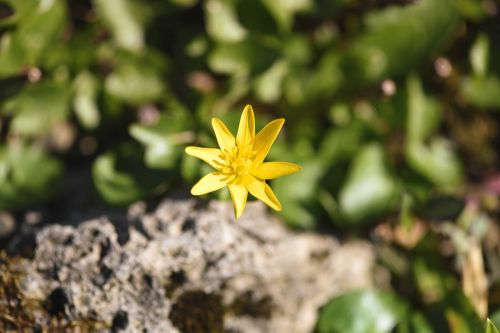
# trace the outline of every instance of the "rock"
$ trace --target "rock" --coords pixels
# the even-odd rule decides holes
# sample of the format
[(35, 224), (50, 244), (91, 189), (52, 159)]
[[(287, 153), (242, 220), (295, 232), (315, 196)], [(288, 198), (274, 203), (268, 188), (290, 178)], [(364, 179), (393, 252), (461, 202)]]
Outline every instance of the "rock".
[[(21, 289), (26, 298), (43, 301), (50, 314), (69, 321), (90, 320), (101, 322), (102, 332), (277, 332), (296, 333), (313, 331), (319, 308), (333, 296), (351, 289), (372, 286), (371, 273), (374, 257), (371, 247), (363, 241), (341, 244), (332, 237), (311, 233), (296, 233), (289, 230), (277, 219), (267, 214), (265, 209), (260, 203), (249, 203), (244, 215), (236, 222), (233, 217), (233, 210), (229, 203), (213, 202), (201, 207), (196, 200), (165, 200), (153, 213), (136, 207), (126, 216), (101, 217), (73, 225), (50, 225), (37, 232), (34, 259), (24, 259)], [(39, 315), (39, 326), (48, 325)]]

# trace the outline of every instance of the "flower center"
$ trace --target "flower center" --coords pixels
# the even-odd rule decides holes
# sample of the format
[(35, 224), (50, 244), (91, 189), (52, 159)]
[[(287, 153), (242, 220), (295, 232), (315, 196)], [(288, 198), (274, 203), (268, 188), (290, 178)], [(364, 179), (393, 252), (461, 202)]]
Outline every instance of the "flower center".
[(236, 159), (230, 162), (230, 166), (232, 169), (234, 174), (239, 175), (244, 175), (248, 173), (250, 169), (251, 161), (243, 157), (237, 157)]
[(226, 175), (231, 178), (231, 181), (237, 181), (242, 180), (245, 176), (249, 174), (252, 167), (254, 153), (251, 149), (247, 150), (240, 150), (236, 146), (229, 150), (225, 150), (223, 157), (224, 163), (218, 171)]

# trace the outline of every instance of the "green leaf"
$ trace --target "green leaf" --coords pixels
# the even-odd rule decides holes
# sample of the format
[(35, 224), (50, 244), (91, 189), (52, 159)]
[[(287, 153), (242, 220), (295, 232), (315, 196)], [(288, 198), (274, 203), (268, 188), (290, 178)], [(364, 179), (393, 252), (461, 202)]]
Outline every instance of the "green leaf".
[(406, 159), (413, 169), (418, 172), (423, 176), (436, 185), (443, 186), (448, 186), (460, 184), (464, 176), (462, 166), (457, 156), (453, 153), (450, 141), (443, 138), (433, 138), (427, 146), (422, 143), (411, 143), (406, 145)]
[(71, 88), (66, 85), (49, 82), (43, 82), (38, 84), (29, 86), (17, 95), (8, 100), (2, 109), (3, 113), (13, 114), (11, 127), (14, 132), (26, 135), (38, 135), (46, 132), (56, 123), (66, 119), (69, 113), (71, 92)]
[(449, 328), (451, 333), (471, 333), (482, 332), (483, 328), (482, 322), (479, 318), (474, 308), (470, 303), (469, 299), (464, 295), (462, 291), (458, 289), (453, 289), (446, 297), (444, 301), (441, 305)]
[(278, 25), (269, 11), (261, 0), (255, 1), (237, 1), (236, 8), (239, 22), (250, 32), (255, 35), (262, 34), (270, 37), (275, 36), (278, 30)]
[(280, 194), (279, 199), (283, 207), (282, 211), (280, 213), (286, 221), (288, 226), (295, 229), (310, 229), (314, 228), (317, 224), (317, 211), (308, 208), (307, 202), (305, 203), (291, 199)]
[(500, 78), (496, 76), (490, 75), (485, 77), (467, 77), (462, 81), (461, 89), (463, 96), (470, 104), (479, 108), (488, 109), (500, 109), (500, 99), (497, 97), (500, 96)]
[(164, 83), (159, 74), (156, 70), (148, 66), (130, 63), (120, 65), (117, 69), (106, 78), (105, 85), (106, 92), (118, 99), (133, 105), (138, 105), (143, 103), (155, 101), (161, 97), (165, 91)]
[(66, 21), (66, 10), (65, 1), (61, 0), (52, 0), (50, 1), (38, 1), (37, 6), (29, 16), (22, 20), (22, 24), (16, 32), (14, 38), (18, 39), (23, 48), (28, 54), (28, 60), (30, 64), (34, 64), (38, 59), (61, 35), (64, 30)]
[(13, 12), (11, 16), (5, 17), (0, 20), (0, 26), (9, 26), (17, 24), (21, 21), (28, 15), (30, 15), (36, 6), (39, 1), (33, 0), (20, 1), (16, 0), (2, 0), (2, 2), (9, 7)]
[(281, 96), (282, 92), (282, 84), (284, 77), (288, 71), (287, 64), (283, 60), (279, 60), (272, 65), (268, 70), (254, 80), (254, 88), (256, 96), (263, 102), (270, 103), (276, 102)]
[(319, 149), (318, 155), (323, 163), (328, 164), (333, 164), (339, 161), (344, 161), (348, 160), (354, 156), (356, 152), (358, 152), (363, 142), (363, 140), (366, 135), (367, 128), (360, 122), (353, 122), (345, 126), (338, 127), (326, 133), (324, 136)]
[(500, 309), (490, 315), (490, 319), (495, 326), (496, 328), (500, 327)]
[(434, 329), (433, 332), (466, 333), (474, 333), (483, 331), (482, 324), (474, 308), (467, 297), (462, 293), (459, 283), (454, 275), (450, 273), (446, 267), (445, 260), (440, 256), (435, 255), (439, 240), (436, 235), (429, 234), (418, 244), (416, 256), (412, 264), (412, 274), (421, 299), (425, 302), (426, 306), (424, 310)]
[(499, 333), (499, 331), (498, 330), (490, 319), (487, 319), (487, 324), (486, 333)]
[(488, 74), (490, 46), (490, 41), (487, 35), (482, 32), (476, 39), (469, 53), (469, 57), (473, 72), (471, 76), (464, 78), (461, 85), (461, 92), (464, 98), (472, 105), (483, 109), (496, 109), (500, 108), (500, 101), (498, 97), (500, 93), (500, 79), (496, 76), (492, 74)]
[(205, 175), (201, 171), (203, 163), (202, 161), (196, 158), (192, 158), (192, 157), (186, 154), (181, 154), (181, 160), (180, 169), (183, 180), (187, 183), (195, 184), (199, 179)]
[(396, 330), (392, 331), (395, 333), (434, 333), (435, 329), (431, 325), (427, 318), (419, 311), (412, 311), (408, 317), (404, 320), (397, 326)]
[(358, 224), (364, 222), (368, 217), (373, 217), (394, 207), (397, 197), (398, 189), (393, 177), (388, 170), (384, 160), (384, 151), (381, 145), (377, 143), (374, 143), (364, 146), (355, 157), (353, 161), (346, 180), (339, 193), (339, 202), (341, 211), (350, 224)]
[(317, 67), (314, 71), (306, 71), (300, 67), (296, 68), (292, 67), (285, 80), (285, 85), (284, 87), (286, 100), (292, 105), (306, 107), (308, 103), (315, 103), (318, 99), (321, 100), (331, 97), (337, 92), (343, 79), (341, 69), (339, 64), (340, 60), (338, 53), (332, 51), (327, 53), (321, 58)]
[(277, 59), (279, 55), (277, 51), (257, 41), (248, 39), (240, 43), (222, 44), (218, 44), (209, 55), (208, 60), (208, 64), (213, 71), (222, 74), (238, 74), (259, 73), (263, 72), (271, 66), (273, 62)]
[(321, 311), (316, 330), (320, 333), (390, 333), (405, 316), (408, 310), (407, 305), (393, 293), (375, 290), (364, 290), (349, 293), (339, 296), (330, 301)]
[(487, 74), (489, 62), (489, 58), (490, 42), (488, 37), (484, 34), (480, 34), (477, 38), (472, 47), (470, 51), (469, 57), (474, 74), (478, 76), (484, 76)]
[(476, 21), (480, 20), (485, 18), (486, 14), (486, 7), (482, 1), (472, 0), (457, 0), (453, 3), (458, 9), (462, 15), (466, 18)]
[(191, 7), (195, 5), (198, 1), (199, 0), (168, 0), (172, 3), (178, 6), (183, 7)]
[(283, 197), (288, 197), (297, 200), (307, 200), (314, 197), (315, 188), (322, 174), (323, 166), (318, 160), (310, 160), (297, 163), (303, 167), (303, 168), (300, 172), (286, 177), (279, 178), (273, 182), (275, 190), (278, 193)]
[(30, 205), (48, 200), (58, 188), (58, 182), (63, 170), (62, 164), (57, 160), (49, 156), (35, 146), (27, 146), (19, 144), (12, 144), (8, 146), (0, 146), (0, 209), (12, 210), (26, 207)]
[(306, 146), (310, 143), (304, 140), (289, 147), (284, 141), (278, 139), (273, 146), (268, 160), (285, 161), (295, 163), (302, 166), (302, 171), (273, 180), (271, 185), (276, 195), (282, 204), (283, 209), (280, 213), (285, 219), (288, 225), (294, 228), (309, 229), (317, 225), (318, 222), (316, 217), (319, 213), (319, 206), (317, 202), (317, 196), (321, 179), (325, 172), (325, 167), (323, 163), (313, 155), (313, 151)]
[(66, 6), (64, 0), (39, 1), (28, 0), (15, 2), (26, 3), (26, 5), (13, 4), (16, 9), (20, 8), (20, 11), (13, 19), (17, 21), (17, 28), (10, 34), (3, 36), (2, 45), (0, 49), (0, 76), (5, 76), (12, 75), (20, 71), (23, 66), (33, 66), (38, 64), (53, 44), (57, 43), (65, 28), (66, 22)]
[(408, 112), (406, 128), (407, 134), (405, 146), (405, 155), (409, 164), (413, 169), (433, 183), (440, 186), (456, 185), (462, 181), (463, 175), (462, 166), (458, 158), (453, 151), (449, 141), (444, 138), (437, 136), (429, 138), (436, 129), (439, 124), (441, 110), (436, 101), (425, 96), (419, 79), (415, 76), (410, 76), (407, 81), (407, 106)]
[(309, 39), (303, 36), (297, 35), (289, 37), (283, 41), (283, 50), (284, 56), (289, 63), (295, 66), (302, 66), (307, 64), (311, 61), (312, 57), (312, 52), (310, 43)]
[(74, 82), (75, 90), (75, 96), (73, 102), (74, 109), (79, 121), (85, 128), (90, 129), (97, 127), (100, 121), (100, 114), (97, 102), (97, 97), (100, 86), (98, 80), (92, 73), (86, 71), (81, 73), (76, 77)]
[(412, 263), (412, 272), (415, 283), (422, 299), (435, 302), (439, 302), (443, 300), (450, 289), (456, 287), (454, 279), (446, 273), (442, 271), (441, 265), (444, 263), (437, 258), (432, 258), (431, 260), (427, 260), (426, 256), (431, 254), (427, 251), (426, 253), (415, 258)]
[(408, 111), (406, 132), (407, 132), (408, 141), (413, 142), (421, 142), (425, 140), (438, 129), (441, 119), (441, 108), (437, 101), (434, 99), (427, 97), (424, 93), (420, 79), (414, 75), (410, 75), (407, 80), (407, 107)]
[(314, 4), (312, 0), (261, 0), (268, 9), (275, 19), (277, 23), (282, 31), (286, 32), (290, 31), (292, 26), (293, 20), (295, 14), (307, 11), (313, 8)]
[(217, 42), (225, 42), (230, 43), (243, 41), (247, 35), (247, 30), (241, 26), (237, 19), (235, 7), (235, 1), (231, 0), (209, 0), (204, 2), (205, 15), (206, 19), (206, 29), (209, 35)]
[(185, 110), (178, 109), (175, 113), (167, 115), (162, 115), (157, 123), (151, 126), (147, 126), (135, 124), (131, 126), (129, 131), (131, 136), (146, 146), (145, 161), (148, 166), (152, 168), (168, 169), (176, 166), (186, 144), (190, 142), (194, 139), (194, 134), (186, 130), (189, 126), (190, 121), (189, 116)]
[(412, 330), (411, 332), (416, 333), (434, 333), (434, 331), (425, 316), (419, 312), (413, 312), (410, 319)]
[(429, 0), (420, 0), (416, 4), (402, 7), (393, 6), (383, 10), (370, 13), (365, 16), (365, 20), (368, 27), (368, 31), (355, 40), (342, 61), (345, 73), (346, 85), (355, 86), (369, 82), (375, 82), (390, 77), (403, 74), (443, 48), (451, 38), (455, 36), (456, 28), (460, 18), (457, 10), (451, 1)]
[(0, 99), (2, 102), (7, 99), (17, 94), (22, 91), (25, 86), (27, 80), (25, 76), (14, 76), (4, 79), (0, 79)]
[(2, 43), (0, 49), (0, 77), (5, 77), (12, 76), (17, 74), (21, 71), (22, 67), (27, 61), (25, 60), (26, 54), (19, 42), (15, 39), (14, 39), (12, 34), (6, 33), (2, 38)]
[(129, 204), (150, 194), (155, 190), (159, 191), (164, 190), (171, 180), (173, 175), (171, 171), (165, 171), (153, 170), (146, 167), (143, 162), (142, 150), (136, 145), (129, 143), (123, 143), (114, 150), (109, 151), (98, 157), (94, 163), (92, 171), (95, 186), (102, 199), (108, 203), (114, 205), (124, 205)]
[(143, 28), (137, 17), (136, 17), (130, 0), (94, 0), (95, 6), (100, 16), (111, 32), (118, 46), (131, 51), (141, 51), (144, 47), (144, 33)]
[(463, 198), (459, 198), (450, 196), (434, 196), (427, 201), (424, 205), (422, 205), (419, 209), (418, 215), (423, 218), (429, 220), (454, 221), (458, 219), (465, 207), (465, 203)]

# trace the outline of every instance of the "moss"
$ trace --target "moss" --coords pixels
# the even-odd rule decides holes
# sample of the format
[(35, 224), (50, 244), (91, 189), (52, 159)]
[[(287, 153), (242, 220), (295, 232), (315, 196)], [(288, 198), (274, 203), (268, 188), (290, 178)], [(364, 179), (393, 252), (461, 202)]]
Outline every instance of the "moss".
[(168, 284), (165, 285), (165, 293), (168, 298), (171, 298), (175, 290), (183, 285), (187, 280), (185, 273), (181, 270), (172, 273), (169, 280)]
[(172, 322), (181, 332), (200, 333), (218, 333), (223, 332), (223, 326), (224, 308), (221, 296), (217, 294), (210, 294), (202, 291), (196, 290), (182, 293), (173, 305), (169, 317)]
[(18, 286), (23, 276), (18, 258), (8, 257), (4, 252), (0, 251), (0, 332), (93, 332), (107, 327), (104, 323), (88, 319), (80, 320), (69, 320), (64, 317), (63, 310), (65, 302), (61, 297), (64, 295), (62, 288), (57, 288), (53, 291), (45, 302), (26, 298)]
[(237, 316), (244, 316), (257, 317), (269, 319), (271, 317), (273, 309), (273, 302), (271, 296), (266, 296), (258, 298), (250, 291), (248, 291), (235, 299), (228, 308), (228, 311)]

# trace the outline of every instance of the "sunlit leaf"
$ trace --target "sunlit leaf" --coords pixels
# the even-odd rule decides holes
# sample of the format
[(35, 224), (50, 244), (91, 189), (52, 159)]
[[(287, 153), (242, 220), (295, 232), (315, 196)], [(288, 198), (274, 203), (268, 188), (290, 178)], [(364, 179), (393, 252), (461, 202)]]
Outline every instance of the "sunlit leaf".
[(492, 321), (488, 319), (487, 322), (487, 324), (486, 333), (499, 333), (498, 329), (495, 326)]
[(272, 65), (269, 69), (255, 80), (254, 90), (256, 94), (261, 101), (269, 103), (278, 101), (277, 100), (281, 97), (282, 91), (281, 92), (283, 79), (287, 71), (287, 67), (286, 63), (282, 61), (278, 61)]
[(461, 164), (456, 155), (453, 153), (451, 143), (447, 140), (443, 138), (436, 138), (431, 140), (430, 144), (426, 146), (420, 143), (412, 143), (407, 145), (406, 152), (406, 157), (409, 163), (413, 168), (435, 184), (445, 186), (459, 184), (463, 178), (463, 173)]
[(0, 50), (0, 76), (5, 76), (14, 74), (20, 70), (23, 66), (32, 66), (38, 64), (41, 59), (54, 43), (61, 37), (65, 27), (66, 21), (66, 5), (64, 0), (36, 1), (32, 0), (18, 1), (22, 4), (13, 3), (14, 8), (20, 11), (11, 19), (18, 22), (17, 28), (10, 34), (3, 36), (2, 43)]
[(407, 137), (405, 147), (405, 152), (406, 158), (411, 167), (436, 185), (444, 186), (457, 184), (461, 182), (463, 175), (462, 166), (451, 146), (450, 142), (445, 138), (437, 136), (432, 136), (435, 131), (439, 121), (441, 111), (439, 106), (435, 100), (427, 97), (424, 93), (419, 79), (411, 75), (407, 81), (407, 106), (408, 112), (406, 128), (407, 132)]
[(394, 207), (396, 200), (398, 190), (395, 182), (386, 165), (384, 158), (384, 151), (380, 145), (373, 143), (362, 148), (356, 156), (353, 161), (345, 183), (339, 193), (339, 202), (341, 211), (349, 222), (354, 224), (362, 222), (369, 217), (373, 217)]
[(407, 129), (408, 141), (415, 142), (422, 142), (435, 132), (440, 123), (442, 110), (440, 106), (436, 100), (425, 95), (422, 86), (421, 81), (416, 76), (412, 75), (407, 80), (407, 106), (408, 110), (407, 121)]
[(204, 5), (206, 17), (207, 33), (215, 40), (221, 42), (239, 42), (245, 39), (247, 32), (240, 24), (238, 21), (235, 10), (235, 1), (231, 0), (209, 0), (204, 2)]
[(94, 0), (95, 6), (104, 22), (110, 30), (117, 44), (123, 48), (133, 51), (140, 51), (144, 46), (144, 33), (143, 28), (135, 14), (130, 0)]
[(100, 114), (97, 102), (97, 95), (100, 87), (96, 78), (90, 72), (83, 72), (74, 80), (75, 90), (75, 96), (73, 101), (73, 105), (76, 114), (81, 124), (87, 128), (94, 128), (99, 124), (100, 118)]
[(500, 310), (497, 310), (497, 311), (491, 314), (489, 319), (490, 319), (492, 323), (496, 328), (500, 327)]
[(469, 103), (477, 107), (487, 109), (494, 109), (498, 110), (500, 107), (500, 100), (498, 97), (500, 94), (500, 77), (490, 75), (485, 77), (468, 77), (464, 79), (461, 87), (463, 95)]
[(330, 301), (321, 311), (316, 330), (320, 333), (390, 333), (395, 327), (404, 317), (408, 309), (407, 305), (395, 295), (389, 292), (374, 290), (363, 290), (349, 293), (339, 296)]
[(13, 115), (12, 130), (18, 133), (29, 135), (36, 135), (46, 132), (55, 124), (65, 119), (68, 115), (70, 106), (71, 88), (65, 85), (48, 82), (43, 82), (38, 84), (26, 87), (22, 92), (8, 100), (4, 106), (2, 112)]
[(106, 78), (105, 85), (106, 91), (111, 95), (127, 103), (134, 104), (139, 104), (153, 101), (161, 97), (165, 90), (164, 84), (157, 72), (147, 67), (142, 67), (135, 64), (125, 64), (127, 65), (122, 65)]
[(485, 76), (487, 72), (489, 64), (489, 58), (490, 44), (489, 46), (490, 41), (486, 35), (482, 34), (476, 40), (471, 48), (469, 56), (473, 71), (474, 71), (475, 75), (480, 76)]
[(280, 27), (283, 31), (287, 31), (290, 29), (293, 22), (294, 15), (297, 13), (307, 11), (313, 7), (313, 1), (309, 0), (262, 0), (263, 4), (267, 7), (269, 11), (274, 17), (276, 21)]

